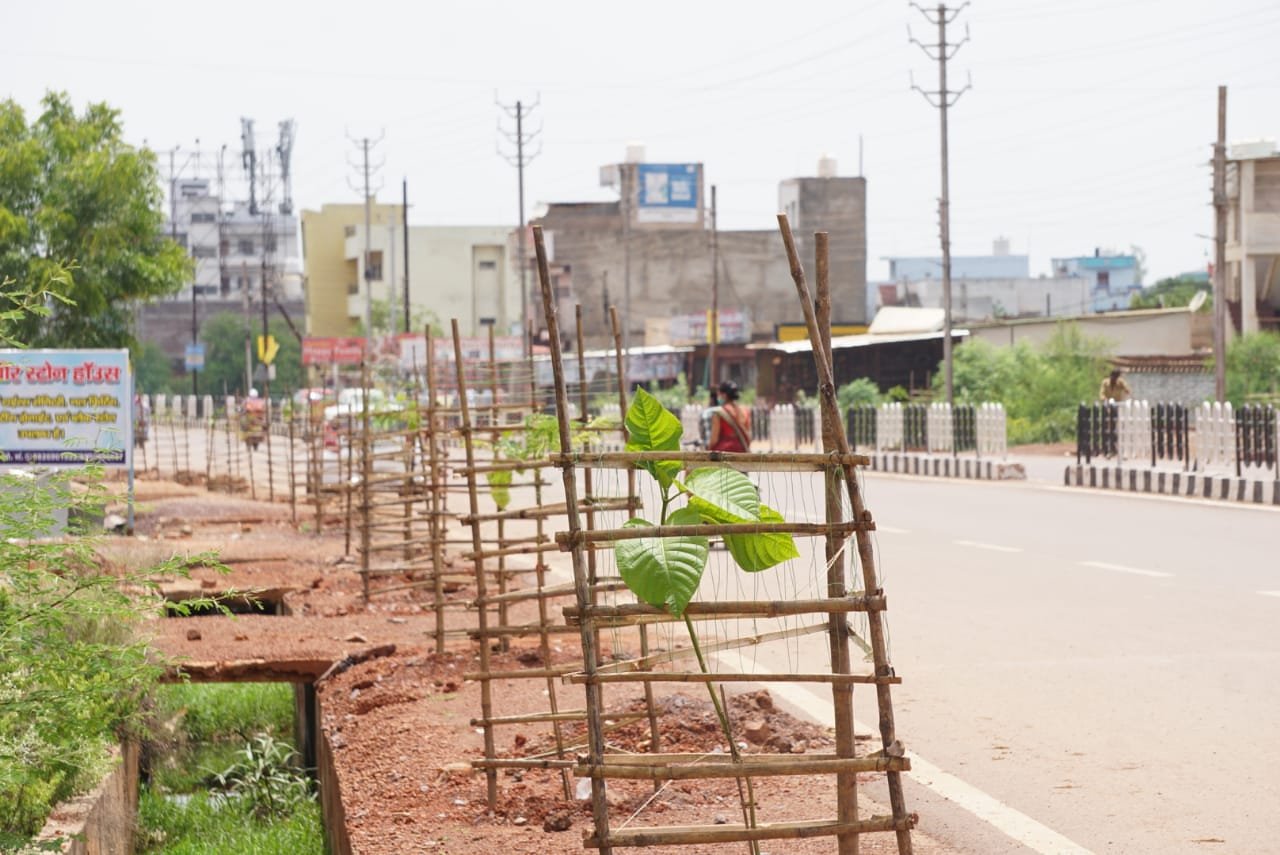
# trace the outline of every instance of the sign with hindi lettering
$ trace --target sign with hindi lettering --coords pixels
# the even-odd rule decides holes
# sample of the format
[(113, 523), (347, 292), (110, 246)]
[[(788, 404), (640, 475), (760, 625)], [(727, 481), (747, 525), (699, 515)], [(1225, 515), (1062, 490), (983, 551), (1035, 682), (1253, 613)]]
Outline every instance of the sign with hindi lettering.
[(92, 463), (115, 467), (129, 467), (133, 444), (133, 395), (128, 350), (8, 350), (0, 350), (0, 465), (80, 465)]

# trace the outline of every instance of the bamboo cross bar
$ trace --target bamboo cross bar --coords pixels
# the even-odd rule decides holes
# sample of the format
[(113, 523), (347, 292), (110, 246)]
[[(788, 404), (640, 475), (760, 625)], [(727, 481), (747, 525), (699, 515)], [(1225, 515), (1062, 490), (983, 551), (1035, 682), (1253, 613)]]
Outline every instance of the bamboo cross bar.
[(531, 678), (563, 677), (579, 670), (576, 664), (556, 667), (539, 669), (525, 669), (506, 671), (480, 672), (476, 671), (464, 672), (463, 678), (467, 680), (505, 680)]
[[(575, 593), (573, 583), (565, 583), (561, 585), (551, 586), (538, 589), (519, 590), (503, 594), (488, 596), (482, 604), (488, 605), (504, 602), (513, 602), (544, 597), (551, 598), (563, 596), (571, 596)], [(601, 591), (616, 591), (625, 589), (625, 583), (617, 582), (606, 585), (596, 585), (595, 589)], [(477, 605), (481, 604), (477, 599)]]
[[(887, 607), (884, 595), (780, 601), (713, 601), (688, 603), (684, 613), (692, 618), (728, 616), (775, 617), (815, 613), (834, 613), (882, 611)], [(619, 605), (595, 605), (587, 607), (586, 613), (602, 619), (658, 615), (672, 617), (666, 610), (646, 603), (632, 603)], [(565, 606), (562, 611), (567, 621), (572, 624), (580, 621), (584, 611), (575, 606)]]
[(578, 633), (578, 628), (565, 625), (560, 625), (545, 627), (536, 624), (492, 627), (483, 631), (473, 628), (467, 630), (469, 637), (476, 638), (522, 637), (539, 634), (543, 632), (550, 634), (557, 634)]
[(657, 762), (650, 766), (605, 763), (593, 765), (579, 763), (573, 770), (575, 777), (584, 777), (658, 781), (727, 778), (785, 776), (815, 776), (846, 772), (867, 772), (910, 771), (910, 758), (878, 756), (818, 760), (806, 758), (761, 762), (749, 754), (739, 762), (720, 760), (690, 764)]
[(561, 547), (554, 544), (546, 543), (487, 550), (475, 551), (463, 553), (462, 557), (472, 560), (502, 557), (514, 555), (526, 555), (562, 551)]
[[(476, 727), (518, 724), (529, 724), (574, 721), (586, 719), (587, 709), (575, 709), (573, 710), (562, 710), (556, 713), (542, 713), (496, 717), (485, 719), (471, 719), (470, 726)], [(629, 712), (612, 715), (606, 715), (608, 719), (618, 721), (639, 719), (647, 716), (646, 712)]]
[[(747, 647), (790, 638), (827, 631), (830, 623), (825, 622), (729, 639), (709, 644), (704, 643), (700, 646), (704, 654), (719, 652)], [(619, 673), (651, 668), (655, 665), (670, 662), (695, 656), (696, 652), (693, 647), (681, 647), (644, 656), (634, 659), (628, 659), (600, 665), (597, 673)]]
[(556, 540), (562, 551), (570, 551), (576, 543), (589, 544), (648, 538), (737, 535), (771, 533), (784, 533), (803, 536), (847, 535), (854, 532), (875, 530), (874, 520), (829, 523), (810, 523), (792, 522), (770, 523), (755, 522), (724, 524), (645, 526), (613, 530), (585, 530), (556, 532)]
[[(533, 519), (564, 515), (567, 511), (567, 507), (563, 502), (536, 507), (522, 508), (492, 513), (464, 516), (459, 519), (462, 524), (514, 519)], [(629, 510), (632, 504), (628, 498), (617, 499), (595, 499), (590, 505), (593, 510)], [(579, 506), (585, 509), (589, 503), (580, 502)]]
[(790, 673), (768, 673), (758, 674), (679, 672), (645, 671), (634, 671), (619, 673), (603, 674), (597, 673), (592, 679), (581, 673), (571, 673), (565, 678), (568, 683), (583, 684), (591, 682), (608, 683), (658, 682), (707, 683), (758, 682), (795, 682), (822, 683), (834, 685), (867, 684), (901, 684), (901, 678), (896, 676), (878, 676), (870, 674)]
[[(783, 823), (763, 823), (749, 829), (739, 824), (703, 826), (676, 826), (661, 828), (626, 828), (610, 830), (607, 845), (613, 847), (642, 847), (687, 844), (732, 843), (756, 840), (789, 840), (891, 831), (907, 831), (915, 826), (917, 819), (913, 813), (899, 820), (889, 816), (875, 816), (868, 819), (850, 822), (828, 821), (806, 821)], [(583, 848), (603, 848), (601, 840), (595, 835), (584, 838)]]
[(870, 466), (871, 460), (867, 455), (832, 453), (808, 453), (781, 454), (753, 452), (680, 451), (648, 451), (644, 452), (602, 452), (552, 453), (547, 458), (556, 466), (586, 466), (596, 468), (629, 469), (642, 462), (674, 461), (686, 464), (693, 463), (724, 464), (751, 471), (815, 471), (844, 466)]
[(495, 759), (491, 760), (479, 759), (470, 761), (473, 768), (481, 769), (490, 768), (499, 769), (503, 768), (526, 769), (571, 769), (577, 761), (553, 759)]

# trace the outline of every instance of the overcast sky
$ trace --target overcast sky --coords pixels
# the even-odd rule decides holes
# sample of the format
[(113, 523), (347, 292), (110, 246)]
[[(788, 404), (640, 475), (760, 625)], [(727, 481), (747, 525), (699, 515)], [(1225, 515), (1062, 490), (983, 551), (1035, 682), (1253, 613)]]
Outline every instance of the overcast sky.
[[(299, 208), (355, 200), (352, 136), (383, 137), (375, 152), (384, 201), (399, 201), (401, 178), (408, 178), (413, 224), (515, 223), (517, 214), (515, 171), (497, 154), (500, 101), (540, 101), (529, 122), (540, 133), (541, 152), (527, 170), (527, 203), (614, 198), (599, 186), (599, 165), (622, 160), (628, 142), (644, 143), (649, 162), (704, 162), (707, 182), (718, 184), (722, 228), (773, 229), (779, 179), (814, 174), (821, 153), (837, 158), (840, 175), (858, 175), (860, 140), (868, 186), (869, 276), (884, 277), (883, 255), (937, 255), (938, 116), (908, 84), (936, 88), (938, 67), (907, 41), (907, 25), (924, 42), (938, 35), (907, 3), (824, 0), (620, 3), (549, 0), (542, 2), (223, 2), (199, 4), (43, 0), (5, 4), (6, 47), (0, 51), (0, 90), (33, 111), (45, 89), (65, 89), (78, 104), (103, 99), (122, 111), (128, 139), (154, 147), (238, 151), (240, 116), (257, 119), (259, 147), (273, 139), (279, 119), (297, 120), (294, 197)], [(1148, 255), (1149, 278), (1205, 267), (1211, 245), (1209, 156), (1216, 129), (1216, 85), (1229, 86), (1228, 133), (1230, 140), (1280, 137), (1280, 5), (1273, 0), (978, 0), (963, 11), (951, 32), (972, 37), (950, 64), (952, 83), (973, 82), (951, 114), (953, 252), (984, 255), (1001, 234), (1042, 273), (1050, 256), (1089, 254), (1096, 248), (1140, 246)]]

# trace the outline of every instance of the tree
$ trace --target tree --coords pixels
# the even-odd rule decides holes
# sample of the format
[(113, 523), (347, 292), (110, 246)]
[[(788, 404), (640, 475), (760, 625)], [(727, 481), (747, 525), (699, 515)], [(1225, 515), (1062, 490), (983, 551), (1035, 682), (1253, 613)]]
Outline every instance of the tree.
[(23, 109), (11, 100), (0, 102), (0, 279), (36, 292), (60, 281), (55, 293), (66, 299), (53, 304), (49, 311), (27, 313), (15, 321), (16, 337), (31, 346), (84, 347), (122, 347), (132, 345), (132, 304), (175, 292), (188, 277), (190, 262), (182, 248), (162, 234), (161, 193), (154, 154), (125, 144), (118, 112), (103, 104), (91, 104), (78, 116), (66, 93), (46, 94), (41, 115), (29, 125)]
[[(395, 320), (397, 329), (391, 329), (391, 303), (387, 300), (374, 299), (371, 304), (370, 313), (375, 336), (398, 333), (403, 331), (403, 317), (397, 313)], [(411, 306), (411, 332), (421, 333), (429, 326), (434, 336), (445, 336), (444, 328), (435, 312), (420, 306)], [(353, 324), (353, 335), (361, 337), (365, 336), (363, 316)]]
[[(245, 337), (249, 335), (254, 363), (256, 367), (256, 341), (261, 332), (260, 323), (247, 323), (242, 315), (222, 312), (206, 320), (201, 328), (200, 339), (205, 344), (205, 366), (201, 379), (202, 388), (215, 395), (245, 393)], [(280, 347), (274, 362), (276, 366), (276, 379), (271, 383), (273, 396), (294, 391), (304, 385), (304, 375), (301, 363), (301, 346), (283, 319), (275, 318), (269, 321), (268, 328)]]
[(1205, 293), (1207, 298), (1199, 311), (1210, 311), (1212, 306), (1211, 286), (1209, 282), (1198, 280), (1192, 277), (1179, 276), (1162, 279), (1132, 296), (1131, 301), (1131, 308), (1162, 308), (1187, 306), (1197, 293)]
[(1280, 397), (1280, 335), (1270, 332), (1259, 332), (1238, 337), (1230, 341), (1227, 352), (1227, 396), (1237, 406), (1262, 400), (1274, 400)]
[(170, 360), (156, 342), (144, 341), (131, 348), (131, 359), (135, 374), (135, 387), (139, 394), (152, 394), (169, 393), (173, 391), (174, 379)]

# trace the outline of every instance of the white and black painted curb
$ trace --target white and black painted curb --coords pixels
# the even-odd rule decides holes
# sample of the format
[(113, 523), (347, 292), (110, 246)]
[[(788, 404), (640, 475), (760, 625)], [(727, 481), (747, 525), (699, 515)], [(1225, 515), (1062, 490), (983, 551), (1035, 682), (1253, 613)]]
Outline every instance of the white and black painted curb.
[(1026, 474), (1022, 464), (994, 460), (936, 455), (915, 455), (877, 452), (869, 455), (872, 470), (887, 473), (934, 477), (979, 480), (1026, 480)]
[(1280, 505), (1280, 480), (1269, 481), (1201, 473), (1077, 465), (1066, 466), (1064, 482), (1067, 487), (1083, 487), (1162, 495), (1179, 496), (1261, 504)]

